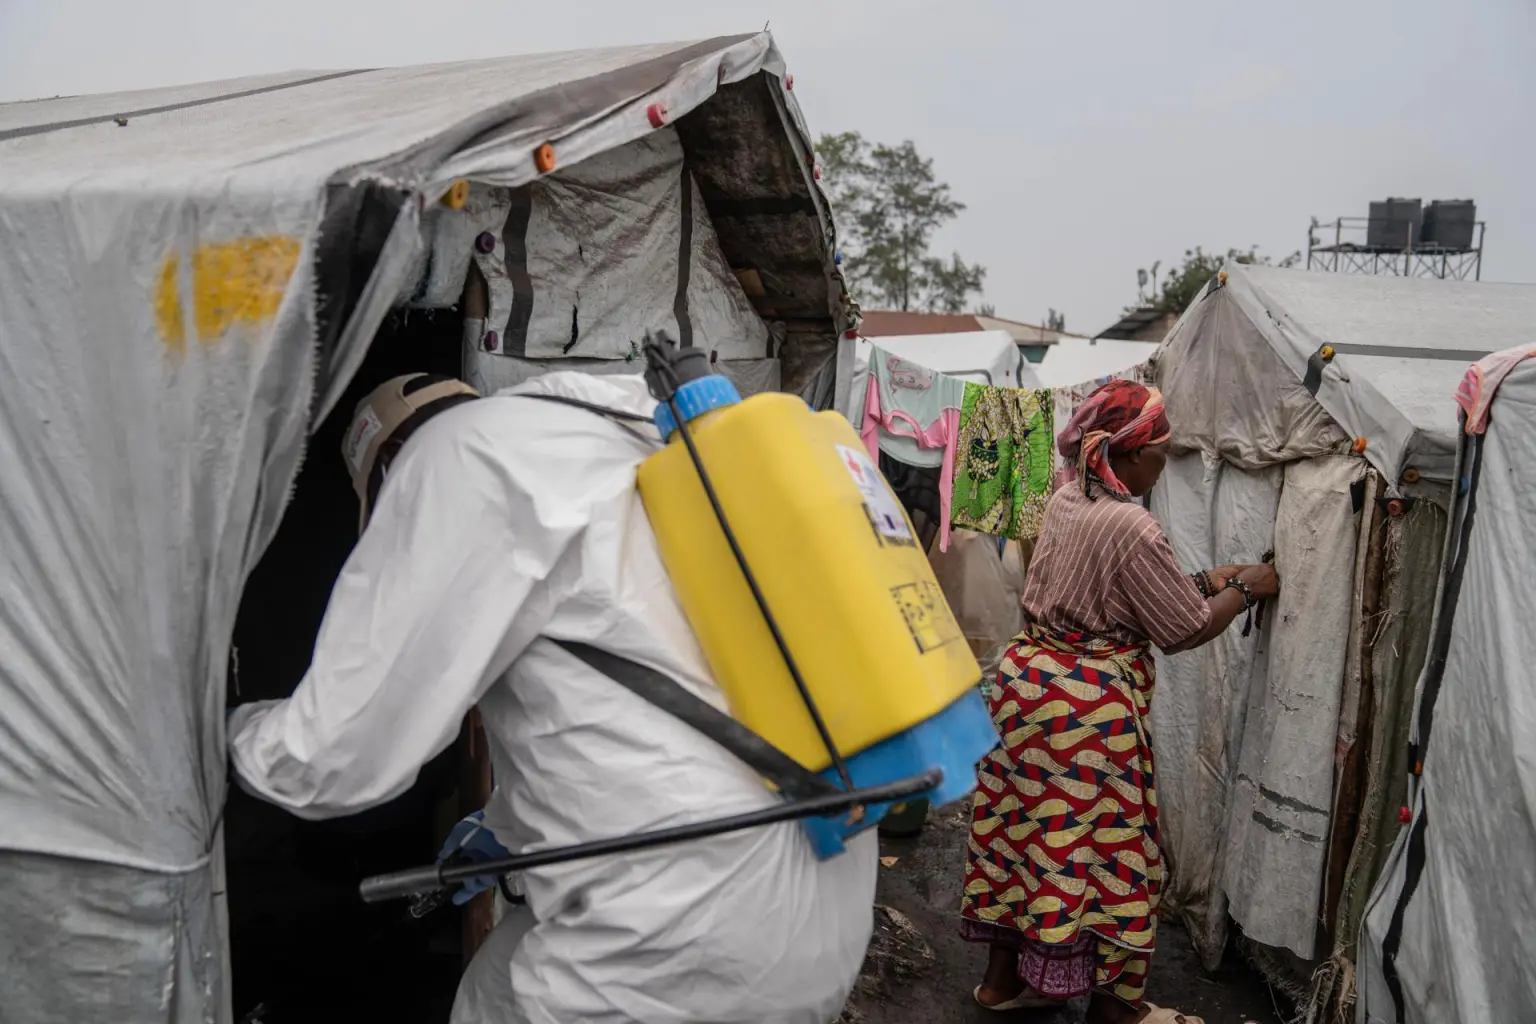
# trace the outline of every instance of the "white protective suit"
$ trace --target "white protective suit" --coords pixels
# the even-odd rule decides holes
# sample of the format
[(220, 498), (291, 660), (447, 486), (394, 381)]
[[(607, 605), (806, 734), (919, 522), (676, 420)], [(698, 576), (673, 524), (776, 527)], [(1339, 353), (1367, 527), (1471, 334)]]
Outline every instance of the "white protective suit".
[[(485, 821), (509, 850), (532, 851), (763, 808), (777, 800), (752, 771), (705, 737), (575, 659), (550, 640), (582, 641), (657, 669), (721, 708), (725, 705), (674, 595), (635, 484), (636, 467), (660, 444), (649, 427), (632, 433), (606, 417), (517, 394), (552, 393), (646, 415), (655, 407), (641, 378), (556, 373), (441, 413), (413, 435), (391, 467), (370, 523), (336, 583), (308, 672), (291, 699), (242, 707), (231, 722), (231, 753), (241, 782), (251, 792), (308, 819), (342, 815), (378, 805), (406, 791), (422, 765), (454, 741), (465, 713), (479, 703), (497, 781)], [(533, 870), (522, 877), (529, 904), (503, 920), (464, 975), (454, 1010), (455, 1024), (565, 1024), (782, 1022), (825, 1024), (839, 1013), (857, 975), (870, 937), (877, 858), (874, 829), (857, 838), (842, 856), (818, 863), (797, 824), (790, 823), (635, 853)]]

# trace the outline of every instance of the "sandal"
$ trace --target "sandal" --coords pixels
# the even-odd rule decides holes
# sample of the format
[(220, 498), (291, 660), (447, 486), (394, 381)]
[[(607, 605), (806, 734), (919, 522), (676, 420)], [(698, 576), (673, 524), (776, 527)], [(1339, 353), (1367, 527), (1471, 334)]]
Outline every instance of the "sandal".
[(1148, 1012), (1141, 1020), (1139, 1024), (1204, 1024), (1203, 1018), (1189, 1015), (1170, 1008), (1162, 1008), (1150, 1003), (1143, 1003)]
[(983, 1003), (980, 997), (981, 986), (977, 986), (973, 991), (973, 1000), (980, 1006), (990, 1011), (1003, 1012), (1021, 1009), (1036, 1009), (1063, 1006), (1063, 1001), (1044, 996), (1027, 987), (1018, 996), (998, 1004)]

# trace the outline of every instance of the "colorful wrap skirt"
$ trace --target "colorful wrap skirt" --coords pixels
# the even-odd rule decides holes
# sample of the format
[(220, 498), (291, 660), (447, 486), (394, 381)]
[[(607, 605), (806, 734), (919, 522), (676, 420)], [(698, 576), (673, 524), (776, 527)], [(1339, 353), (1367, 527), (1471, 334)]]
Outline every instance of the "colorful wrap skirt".
[(1042, 995), (1066, 999), (1098, 987), (1135, 1006), (1140, 1004), (1156, 933), (1156, 915), (1163, 872), (1159, 851), (1152, 754), (1146, 718), (1155, 681), (1154, 665), (1145, 646), (1122, 646), (1082, 634), (1056, 634), (1032, 625), (1007, 653), (988, 702), (1003, 743), (979, 764), (962, 904), (962, 934), (966, 939), (1017, 948), (1021, 978)]

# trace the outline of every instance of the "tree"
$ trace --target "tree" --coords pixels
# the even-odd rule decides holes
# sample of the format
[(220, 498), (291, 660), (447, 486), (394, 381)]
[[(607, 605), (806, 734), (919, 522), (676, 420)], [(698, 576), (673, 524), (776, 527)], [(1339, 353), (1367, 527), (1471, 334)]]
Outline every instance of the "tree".
[(973, 294), (980, 293), (986, 272), (983, 266), (965, 263), (956, 252), (947, 261), (928, 254), (934, 232), (966, 208), (953, 198), (948, 185), (937, 180), (931, 160), (923, 157), (910, 140), (896, 146), (872, 145), (856, 132), (821, 136), (817, 149), (823, 180), (836, 211), (843, 236), (843, 267), (851, 288), (861, 289), (892, 309), (962, 312)]
[(986, 271), (982, 266), (963, 263), (958, 253), (953, 253), (949, 261), (930, 258), (924, 259), (920, 275), (924, 306), (929, 311), (956, 314), (965, 312), (970, 294), (981, 292)]
[[(1202, 247), (1185, 251), (1183, 264), (1165, 278), (1161, 291), (1150, 303), (1151, 307), (1170, 313), (1181, 314), (1193, 303), (1224, 261), (1246, 264), (1273, 265), (1272, 257), (1258, 254), (1258, 246), (1252, 246), (1247, 250), (1229, 249), (1224, 256), (1205, 253)], [(1299, 250), (1281, 260), (1278, 266), (1293, 267), (1300, 261), (1301, 255)], [(1139, 307), (1129, 307), (1128, 312)]]

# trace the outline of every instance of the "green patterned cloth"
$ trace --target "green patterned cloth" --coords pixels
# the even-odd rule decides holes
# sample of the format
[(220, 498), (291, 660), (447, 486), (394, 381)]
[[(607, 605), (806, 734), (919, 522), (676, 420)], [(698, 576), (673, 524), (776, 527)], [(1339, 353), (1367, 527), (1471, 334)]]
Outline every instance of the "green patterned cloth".
[(956, 450), (951, 507), (951, 525), (1011, 539), (1032, 539), (1038, 535), (1050, 489), (1054, 455), (1053, 394), (1050, 390), (1031, 390), (966, 383)]

